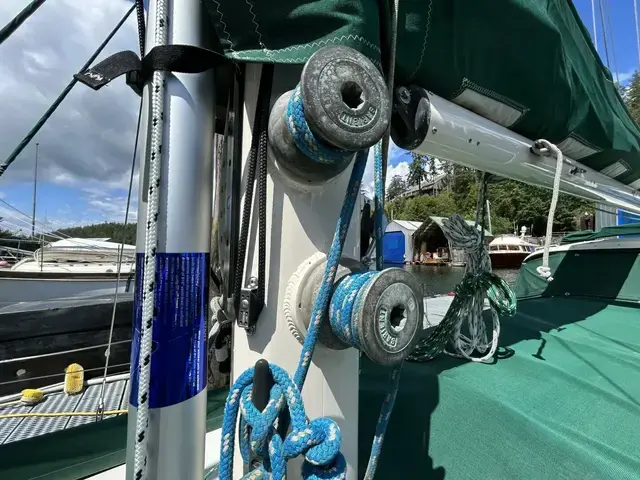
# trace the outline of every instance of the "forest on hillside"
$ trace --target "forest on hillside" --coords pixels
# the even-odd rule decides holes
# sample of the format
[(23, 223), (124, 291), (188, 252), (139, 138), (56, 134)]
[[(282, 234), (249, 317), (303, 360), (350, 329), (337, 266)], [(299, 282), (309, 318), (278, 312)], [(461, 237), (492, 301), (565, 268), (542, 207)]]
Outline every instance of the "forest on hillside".
[[(396, 176), (390, 180), (387, 190), (386, 214), (390, 219), (424, 221), (427, 216), (449, 216), (455, 212), (474, 220), (478, 186), (475, 172), (466, 168), (413, 153), (407, 178)], [(487, 196), (490, 205), (491, 223), (494, 234), (509, 233), (526, 226), (533, 235), (539, 236), (544, 235), (551, 199), (551, 190), (536, 187), (510, 180), (504, 180), (488, 185)], [(585, 214), (594, 214), (596, 204), (561, 193), (554, 218), (554, 232), (565, 232), (581, 228), (577, 221)], [(620, 87), (620, 93), (633, 119), (640, 126), (640, 72), (636, 72), (627, 87)], [(402, 194), (412, 187), (419, 187), (438, 178), (442, 187), (437, 195), (422, 195), (403, 199)]]
[(70, 237), (85, 238), (108, 238), (112, 241), (119, 243), (123, 241), (127, 244), (135, 245), (136, 241), (136, 223), (125, 224), (117, 222), (110, 222), (81, 226), (72, 227), (58, 230), (39, 236), (34, 241), (25, 235), (16, 234), (2, 229), (2, 224), (0, 221), (0, 246), (18, 247), (22, 249), (33, 251), (40, 247), (40, 242), (46, 243)]
[[(440, 180), (443, 189), (435, 195), (423, 195), (407, 198), (398, 196), (413, 182), (412, 173), (418, 170), (415, 165), (422, 165), (432, 160), (414, 154), (408, 182), (399, 177), (392, 178), (387, 193), (386, 215), (390, 219), (420, 221), (425, 221), (429, 215), (447, 217), (454, 213), (458, 213), (468, 219), (474, 220), (479, 185), (476, 172), (464, 167), (452, 166), (437, 168), (435, 175), (439, 175), (446, 167), (451, 169), (445, 178)], [(492, 233), (498, 234), (518, 232), (522, 226), (526, 226), (529, 233), (538, 236), (544, 235), (552, 194), (550, 190), (509, 180), (499, 179), (498, 183), (490, 183), (487, 189)], [(560, 194), (554, 218), (554, 232), (565, 232), (580, 229), (579, 220), (581, 216), (594, 213), (595, 205), (591, 202), (562, 194)], [(420, 182), (429, 181), (434, 174), (426, 174), (421, 176)]]

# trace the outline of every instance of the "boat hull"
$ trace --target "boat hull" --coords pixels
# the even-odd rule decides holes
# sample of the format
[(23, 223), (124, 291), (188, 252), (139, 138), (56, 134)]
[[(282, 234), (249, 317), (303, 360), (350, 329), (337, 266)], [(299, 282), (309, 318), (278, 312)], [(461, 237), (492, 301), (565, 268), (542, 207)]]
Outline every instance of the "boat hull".
[[(96, 292), (96, 294), (47, 301), (18, 303), (0, 308), (0, 388), (0, 395), (14, 393), (25, 388), (37, 388), (50, 383), (63, 382), (65, 367), (72, 363), (79, 363), (85, 371), (85, 379), (103, 375), (106, 347), (109, 341), (114, 299), (113, 293)], [(133, 293), (123, 293), (118, 296), (112, 339), (109, 374), (129, 371), (133, 308)]]
[(531, 252), (515, 252), (495, 253), (490, 253), (492, 268), (519, 268), (524, 260)]
[[(0, 306), (17, 302), (35, 302), (75, 296), (96, 290), (109, 289), (114, 292), (117, 278), (116, 274), (90, 274), (70, 276), (64, 273), (28, 273), (0, 270)], [(134, 282), (124, 275), (120, 278), (119, 292), (133, 291)]]

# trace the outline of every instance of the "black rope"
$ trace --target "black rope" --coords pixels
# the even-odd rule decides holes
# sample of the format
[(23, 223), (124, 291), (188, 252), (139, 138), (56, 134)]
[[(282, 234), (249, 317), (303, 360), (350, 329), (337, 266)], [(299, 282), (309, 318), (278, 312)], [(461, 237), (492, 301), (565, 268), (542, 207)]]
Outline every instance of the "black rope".
[(0, 45), (6, 40), (29, 18), (39, 7), (43, 5), (46, 0), (34, 0), (19, 13), (6, 25), (0, 31)]
[(139, 40), (140, 52), (141, 56), (144, 56), (145, 52), (146, 29), (145, 22), (145, 18), (144, 5), (143, 0), (136, 0), (136, 8), (137, 24)]
[(266, 247), (266, 159), (267, 151), (269, 110), (273, 75), (273, 64), (263, 64), (253, 128), (253, 133), (248, 163), (247, 181), (243, 209), (234, 282), (234, 301), (239, 299), (243, 281), (243, 271), (245, 262), (253, 199), (255, 177), (257, 167), (259, 176), (258, 187), (259, 233), (258, 270), (258, 298), (263, 301), (265, 293)]
[[(9, 156), (3, 164), (0, 164), (0, 177), (24, 149), (43, 126), (74, 87), (78, 80), (74, 77), (58, 97)], [(80, 70), (80, 72), (86, 71), (125, 22), (136, 7), (135, 3), (127, 12), (98, 48)]]
[[(259, 237), (258, 256), (258, 283), (257, 296), (263, 304), (265, 300), (266, 270), (266, 215), (267, 193), (267, 168), (268, 122), (271, 91), (270, 87), (262, 106), (262, 124), (259, 132), (260, 138), (258, 156), (258, 181), (259, 225), (258, 233)], [(263, 73), (271, 77), (273, 68), (271, 68), (269, 72), (263, 71)]]

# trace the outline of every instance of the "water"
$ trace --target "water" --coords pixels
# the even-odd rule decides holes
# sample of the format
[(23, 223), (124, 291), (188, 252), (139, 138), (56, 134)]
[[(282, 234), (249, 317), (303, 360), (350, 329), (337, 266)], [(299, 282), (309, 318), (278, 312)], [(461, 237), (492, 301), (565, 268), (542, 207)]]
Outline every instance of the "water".
[[(464, 273), (464, 267), (435, 266), (413, 265), (407, 265), (403, 268), (412, 273), (423, 286), (423, 295), (428, 296), (446, 294), (453, 291), (458, 283), (462, 280)], [(519, 270), (520, 269), (497, 269), (492, 272), (505, 280), (509, 285), (514, 286)]]

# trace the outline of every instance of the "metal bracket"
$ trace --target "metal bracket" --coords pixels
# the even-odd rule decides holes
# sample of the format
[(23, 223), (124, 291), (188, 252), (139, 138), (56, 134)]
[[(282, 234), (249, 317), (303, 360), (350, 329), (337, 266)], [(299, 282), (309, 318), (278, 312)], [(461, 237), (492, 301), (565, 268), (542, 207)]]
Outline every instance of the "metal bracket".
[(238, 326), (246, 330), (248, 335), (254, 335), (258, 318), (264, 306), (263, 300), (259, 298), (257, 293), (258, 289), (258, 281), (256, 277), (251, 277), (249, 281), (249, 286), (242, 288), (237, 306), (238, 310), (237, 322)]
[(391, 136), (395, 144), (404, 149), (409, 150), (414, 150), (422, 144), (428, 132), (431, 118), (431, 103), (427, 91), (411, 84), (408, 88), (403, 86), (397, 88), (394, 94), (391, 121)]

